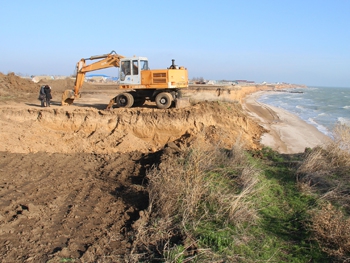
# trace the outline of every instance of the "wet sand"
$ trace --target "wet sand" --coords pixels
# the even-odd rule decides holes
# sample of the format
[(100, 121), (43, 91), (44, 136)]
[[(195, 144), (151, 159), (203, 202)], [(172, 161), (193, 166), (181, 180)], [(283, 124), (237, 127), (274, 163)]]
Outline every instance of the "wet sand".
[(279, 108), (258, 102), (257, 100), (265, 91), (259, 91), (247, 96), (244, 100), (243, 106), (245, 110), (263, 126), (268, 132), (263, 135), (261, 141), (262, 144), (271, 148), (279, 152), (288, 154), (304, 152), (307, 147), (311, 148), (326, 143), (330, 138), (321, 132), (315, 127), (307, 123), (294, 114)]

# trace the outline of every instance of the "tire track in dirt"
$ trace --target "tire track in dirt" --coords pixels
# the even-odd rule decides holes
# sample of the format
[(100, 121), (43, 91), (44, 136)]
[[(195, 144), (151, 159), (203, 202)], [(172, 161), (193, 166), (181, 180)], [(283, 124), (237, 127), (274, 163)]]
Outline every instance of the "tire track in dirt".
[(35, 154), (17, 154), (2, 152), (0, 156), (0, 197), (0, 258), (2, 262), (11, 262), (59, 260), (63, 258), (80, 258), (91, 262), (104, 255), (108, 255), (118, 261), (130, 247), (129, 239), (125, 236), (129, 227), (138, 217), (139, 211), (148, 205), (147, 198), (144, 188), (140, 183), (144, 174), (139, 163), (142, 154), (138, 153), (106, 155), (86, 154), (49, 154), (40, 152)]

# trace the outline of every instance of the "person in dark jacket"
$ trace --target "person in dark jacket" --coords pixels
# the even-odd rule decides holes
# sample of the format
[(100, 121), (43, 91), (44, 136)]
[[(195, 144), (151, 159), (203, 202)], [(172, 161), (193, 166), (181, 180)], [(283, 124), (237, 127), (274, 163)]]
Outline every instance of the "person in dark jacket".
[(52, 98), (51, 91), (51, 87), (49, 85), (45, 85), (44, 89), (46, 102), (46, 107), (50, 107), (50, 101)]
[(44, 85), (42, 86), (41, 86), (39, 94), (39, 98), (38, 98), (41, 102), (41, 107), (45, 107), (45, 103), (46, 97), (45, 90), (44, 92), (45, 85)]

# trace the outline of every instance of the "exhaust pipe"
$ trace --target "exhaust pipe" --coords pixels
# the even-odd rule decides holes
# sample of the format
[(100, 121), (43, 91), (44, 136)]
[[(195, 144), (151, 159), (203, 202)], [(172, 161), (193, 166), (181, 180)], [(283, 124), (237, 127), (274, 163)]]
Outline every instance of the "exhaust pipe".
[(171, 69), (176, 69), (177, 67), (175, 64), (175, 59), (172, 59), (172, 63), (170, 67), (168, 68)]

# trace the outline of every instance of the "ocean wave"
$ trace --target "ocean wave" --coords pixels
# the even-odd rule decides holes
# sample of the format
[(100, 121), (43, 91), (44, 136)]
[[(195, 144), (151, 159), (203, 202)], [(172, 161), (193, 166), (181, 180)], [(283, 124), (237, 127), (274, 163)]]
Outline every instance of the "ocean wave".
[(337, 121), (341, 124), (345, 125), (350, 126), (350, 119), (343, 117), (338, 117)]
[(308, 122), (317, 128), (319, 131), (328, 136), (330, 136), (331, 132), (326, 128), (328, 127), (326, 127), (321, 124), (320, 124), (313, 119), (314, 118), (308, 118)]
[[(333, 87), (310, 87), (306, 89), (302, 89), (303, 93), (290, 94), (281, 92), (274, 94), (268, 94), (260, 99), (259, 101), (263, 103), (284, 109), (298, 116), (305, 121), (314, 126), (328, 136), (333, 129), (335, 125), (339, 123), (350, 125), (350, 106), (349, 101), (350, 93), (350, 89), (337, 88)], [(341, 116), (343, 118), (337, 118)]]

